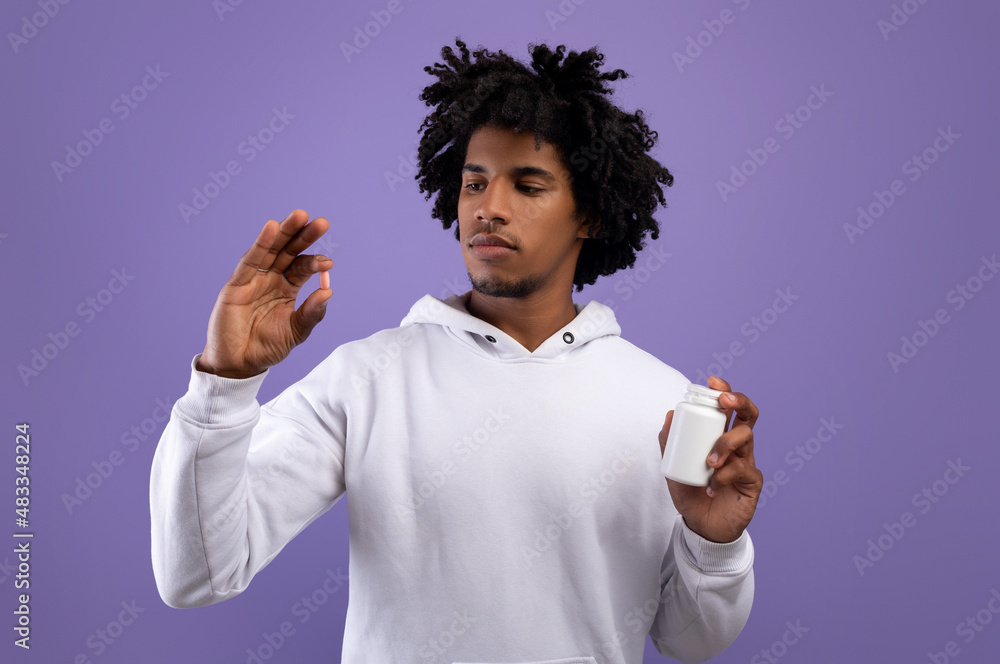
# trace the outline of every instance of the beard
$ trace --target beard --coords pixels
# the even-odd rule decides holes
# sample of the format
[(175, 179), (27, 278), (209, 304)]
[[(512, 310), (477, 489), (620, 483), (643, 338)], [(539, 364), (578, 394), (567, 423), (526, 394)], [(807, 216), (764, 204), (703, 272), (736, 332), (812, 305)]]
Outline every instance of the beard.
[(511, 279), (501, 279), (493, 277), (484, 277), (474, 278), (469, 271), (469, 279), (474, 290), (483, 295), (502, 298), (518, 298), (525, 297), (535, 292), (541, 285), (540, 276), (532, 275)]

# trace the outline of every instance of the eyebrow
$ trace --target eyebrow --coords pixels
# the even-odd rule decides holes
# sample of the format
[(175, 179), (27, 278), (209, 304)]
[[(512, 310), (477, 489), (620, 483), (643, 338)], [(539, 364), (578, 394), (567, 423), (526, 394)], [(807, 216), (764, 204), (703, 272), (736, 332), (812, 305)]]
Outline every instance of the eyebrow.
[[(509, 173), (520, 176), (527, 176), (536, 175), (550, 180), (555, 182), (557, 179), (555, 175), (544, 169), (531, 166), (521, 166), (509, 169)], [(484, 174), (488, 171), (483, 166), (476, 164), (467, 164), (462, 167), (462, 173), (468, 172)]]

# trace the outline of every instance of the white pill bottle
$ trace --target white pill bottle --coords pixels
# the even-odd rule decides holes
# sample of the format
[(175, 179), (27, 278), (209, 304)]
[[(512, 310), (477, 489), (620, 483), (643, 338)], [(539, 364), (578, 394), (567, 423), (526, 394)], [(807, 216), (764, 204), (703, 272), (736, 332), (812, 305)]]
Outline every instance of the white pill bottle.
[(726, 413), (720, 407), (719, 398), (724, 392), (689, 383), (683, 400), (675, 407), (661, 464), (661, 472), (667, 478), (692, 486), (707, 486), (714, 471), (707, 463), (707, 459), (719, 437), (724, 433), (727, 420)]

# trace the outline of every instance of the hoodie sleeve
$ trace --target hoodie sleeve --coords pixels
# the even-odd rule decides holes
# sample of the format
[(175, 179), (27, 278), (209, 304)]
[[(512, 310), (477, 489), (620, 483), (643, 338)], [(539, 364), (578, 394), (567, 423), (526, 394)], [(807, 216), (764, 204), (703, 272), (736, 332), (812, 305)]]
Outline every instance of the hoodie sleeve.
[(331, 399), (328, 376), (336, 351), (307, 376), (261, 407), (255, 397), (268, 372), (246, 379), (225, 378), (196, 370), (197, 354), (192, 361), (188, 391), (176, 402), (153, 456), (150, 484), (151, 541), (152, 564), (158, 591), (166, 604), (177, 609), (214, 604), (240, 594), (259, 570), (266, 566), (293, 537), (334, 505), (346, 492), (344, 461), (347, 413), (341, 403)]
[(738, 637), (748, 619), (754, 595), (753, 548), (748, 530), (731, 543), (717, 543), (704, 539), (688, 527), (678, 514), (671, 537), (670, 547), (664, 558), (660, 581), (662, 590), (659, 607), (650, 630), (653, 643), (659, 653), (686, 663), (703, 662), (721, 653)]

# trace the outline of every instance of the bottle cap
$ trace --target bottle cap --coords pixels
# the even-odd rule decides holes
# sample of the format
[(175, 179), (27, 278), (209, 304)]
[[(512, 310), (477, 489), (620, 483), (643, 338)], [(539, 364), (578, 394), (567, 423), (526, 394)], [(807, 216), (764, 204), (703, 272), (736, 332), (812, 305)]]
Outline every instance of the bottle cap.
[(687, 387), (685, 396), (685, 400), (694, 403), (710, 406), (721, 409), (719, 398), (724, 392), (716, 390), (703, 386), (691, 383)]

